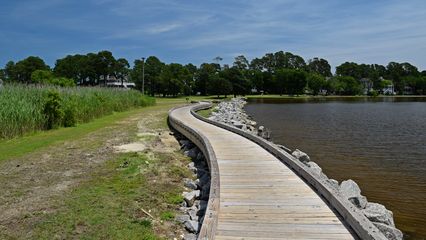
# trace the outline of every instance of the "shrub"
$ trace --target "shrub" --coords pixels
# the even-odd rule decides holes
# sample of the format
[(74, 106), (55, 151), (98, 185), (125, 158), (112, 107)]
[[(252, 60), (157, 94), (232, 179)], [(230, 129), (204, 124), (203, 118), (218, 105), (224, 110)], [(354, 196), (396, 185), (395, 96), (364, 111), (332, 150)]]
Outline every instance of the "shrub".
[(64, 112), (62, 108), (61, 107), (61, 98), (58, 91), (54, 90), (49, 90), (47, 94), (46, 101), (43, 110), (46, 120), (46, 129), (50, 129), (58, 127), (62, 121), (62, 119), (64, 116)]

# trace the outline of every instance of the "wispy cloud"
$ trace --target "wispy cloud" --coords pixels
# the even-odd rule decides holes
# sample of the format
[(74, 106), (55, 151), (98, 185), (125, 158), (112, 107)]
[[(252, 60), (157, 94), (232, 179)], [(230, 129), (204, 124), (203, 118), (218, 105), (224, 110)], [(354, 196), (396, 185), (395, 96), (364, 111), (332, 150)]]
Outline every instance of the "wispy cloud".
[(149, 54), (161, 56), (163, 61), (193, 62), (198, 64), (219, 55), (224, 57), (224, 63), (231, 63), (236, 55), (243, 54), (250, 58), (279, 50), (290, 51), (308, 58), (318, 56), (327, 58), (334, 66), (346, 60), (385, 64), (390, 61), (409, 61), (423, 69), (426, 69), (426, 46), (426, 3), (422, 0), (401, 1), (395, 0), (383, 0), (371, 1), (365, 0), (351, 1), (331, 0), (319, 2), (315, 0), (241, 0), (229, 1), (225, 0), (207, 1), (155, 0), (86, 0), (67, 1), (63, 0), (25, 0), (6, 3), (0, 10), (0, 21), (9, 23), (0, 27), (0, 34), (9, 37), (0, 39), (0, 48), (5, 48), (0, 57), (1, 62), (27, 55), (29, 52), (52, 57), (46, 60), (51, 63), (65, 53), (91, 51), (109, 49), (130, 60)]

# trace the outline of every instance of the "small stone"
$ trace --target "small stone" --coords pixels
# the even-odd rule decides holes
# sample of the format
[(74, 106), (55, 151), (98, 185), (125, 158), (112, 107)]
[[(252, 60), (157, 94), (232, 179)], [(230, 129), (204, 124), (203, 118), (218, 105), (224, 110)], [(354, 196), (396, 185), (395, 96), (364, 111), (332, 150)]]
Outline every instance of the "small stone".
[(192, 220), (190, 218), (190, 216), (186, 215), (179, 215), (175, 217), (175, 219), (177, 222), (184, 223), (187, 221), (188, 221)]
[(199, 225), (198, 221), (188, 221), (186, 222), (185, 223), (185, 227), (189, 232), (193, 233), (197, 233), (199, 229)]
[(197, 236), (195, 234), (191, 233), (189, 234), (185, 234), (183, 238), (183, 240), (196, 240), (197, 238)]
[(297, 149), (291, 154), (295, 157), (300, 161), (303, 162), (308, 162), (310, 161), (310, 157), (305, 153), (301, 151), (298, 149)]
[(184, 180), (184, 186), (190, 189), (195, 190), (198, 188), (197, 184), (193, 180), (186, 178)]
[(183, 195), (185, 201), (189, 207), (193, 206), (193, 204), (196, 198), (195, 192), (193, 191), (191, 192), (184, 192)]
[(383, 205), (376, 203), (367, 203), (366, 208), (362, 210), (363, 214), (371, 221), (373, 222), (382, 223), (390, 226), (395, 227), (394, 221), (393, 219), (393, 215), (392, 211), (387, 210)]
[(382, 223), (377, 223), (373, 222), (374, 225), (384, 234), (387, 239), (392, 240), (401, 240), (403, 239), (403, 235), (401, 231), (400, 230)]
[(259, 126), (258, 129), (259, 132), (263, 132), (265, 129), (265, 127), (263, 126)]
[(184, 154), (191, 158), (196, 158), (198, 153), (199, 153), (199, 149), (196, 147), (191, 148), (188, 152), (187, 150)]

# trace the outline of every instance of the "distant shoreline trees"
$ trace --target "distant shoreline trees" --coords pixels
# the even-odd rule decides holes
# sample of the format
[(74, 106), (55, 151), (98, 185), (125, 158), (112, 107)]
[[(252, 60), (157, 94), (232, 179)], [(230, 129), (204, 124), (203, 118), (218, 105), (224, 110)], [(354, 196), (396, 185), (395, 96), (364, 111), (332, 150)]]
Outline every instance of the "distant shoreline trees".
[(69, 55), (57, 60), (52, 70), (40, 57), (31, 56), (16, 63), (10, 60), (0, 72), (0, 77), (6, 82), (17, 82), (27, 84), (51, 84), (65, 86), (79, 85), (84, 86), (104, 86), (110, 80), (121, 82), (131, 81), (135, 83), (137, 89), (142, 90), (142, 69), (145, 68), (145, 92), (150, 95), (172, 96), (197, 94), (204, 95), (284, 94), (297, 95), (306, 93), (314, 95), (323, 94), (356, 95), (382, 92), (382, 88), (390, 86), (399, 94), (426, 94), (426, 71), (421, 72), (414, 66), (409, 63), (401, 63), (391, 62), (386, 66), (375, 64), (359, 64), (352, 62), (346, 62), (336, 67), (336, 73), (333, 77), (330, 65), (326, 59), (320, 58), (315, 58), (305, 61), (302, 57), (289, 52), (280, 51), (273, 53), (268, 53), (259, 58), (255, 58), (250, 61), (243, 55), (236, 57), (232, 66), (225, 65), (221, 66), (218, 60), (214, 63), (203, 63), (198, 67), (192, 64), (183, 65), (178, 63), (166, 64), (154, 56), (150, 56), (144, 61), (136, 59), (132, 68), (127, 60), (123, 58), (116, 59), (110, 51), (102, 51), (94, 53)]

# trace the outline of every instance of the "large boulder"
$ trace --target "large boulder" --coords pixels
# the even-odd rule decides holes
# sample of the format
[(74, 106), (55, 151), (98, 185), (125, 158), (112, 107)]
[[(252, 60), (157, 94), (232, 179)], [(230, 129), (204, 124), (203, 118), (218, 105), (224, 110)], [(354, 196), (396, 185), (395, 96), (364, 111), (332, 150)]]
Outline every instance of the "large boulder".
[(189, 232), (193, 233), (197, 233), (199, 230), (199, 225), (198, 221), (188, 221), (186, 222), (185, 223), (185, 227)]
[(320, 175), (321, 177), (322, 170), (320, 166), (319, 168), (319, 165), (314, 162), (306, 162), (307, 167), (308, 166), (310, 171), (315, 175), (319, 177)]
[(295, 149), (297, 150), (293, 151), (292, 155), (300, 161), (305, 163), (310, 161), (310, 157), (305, 153), (299, 150), (299, 149)]
[(362, 210), (363, 214), (371, 221), (373, 222), (382, 223), (390, 226), (395, 227), (395, 226), (393, 218), (393, 213), (385, 208), (386, 207), (382, 205), (377, 203), (367, 203), (366, 208)]
[(394, 227), (381, 223), (373, 223), (385, 236), (387, 239), (392, 240), (401, 240), (403, 239), (403, 235), (401, 231), (398, 229)]
[(363, 209), (366, 207), (367, 203), (368, 202), (366, 197), (361, 195), (361, 191), (358, 185), (353, 180), (349, 179), (349, 180), (344, 181), (340, 184), (339, 191), (341, 194), (351, 202), (358, 208)]

